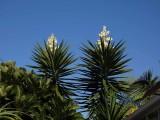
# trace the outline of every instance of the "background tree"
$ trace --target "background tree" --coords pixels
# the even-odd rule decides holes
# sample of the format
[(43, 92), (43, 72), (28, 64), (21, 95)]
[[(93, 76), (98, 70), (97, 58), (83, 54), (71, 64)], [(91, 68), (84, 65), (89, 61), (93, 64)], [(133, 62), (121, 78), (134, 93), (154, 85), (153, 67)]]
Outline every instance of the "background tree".
[[(47, 78), (41, 78), (38, 76), (32, 71), (27, 71), (23, 68), (16, 67), (14, 62), (8, 61), (9, 62), (5, 63), (4, 62), (0, 64), (1, 71), (0, 72), (1, 77), (0, 82), (0, 107), (4, 108), (3, 105), (10, 103), (12, 103), (7, 106), (7, 109), (1, 109), (1, 113), (0, 116), (4, 118), (6, 114), (11, 118), (11, 117), (16, 119), (16, 116), (18, 119), (29, 120), (33, 119), (38, 120), (54, 120), (52, 119), (58, 120), (57, 115), (59, 115), (59, 118), (65, 120), (71, 119), (79, 120), (83, 119), (82, 114), (76, 111), (78, 107), (76, 103), (70, 98), (66, 99), (63, 96), (62, 98), (56, 95), (59, 93), (57, 88), (53, 88), (52, 84), (51, 79)], [(9, 110), (11, 109), (14, 111), (10, 111), (6, 112)], [(60, 115), (62, 112), (62, 116)], [(12, 116), (9, 114), (13, 114)]]
[[(34, 85), (30, 86), (30, 84), (27, 84), (32, 80), (33, 82), (36, 78), (37, 79), (35, 74), (34, 74), (32, 70), (31, 72), (27, 71), (23, 68), (19, 68), (15, 66), (15, 62), (8, 61), (7, 63), (3, 62), (0, 65), (1, 70), (0, 73), (1, 76), (0, 81), (0, 92), (0, 107), (1, 107), (6, 104), (7, 104), (7, 107), (13, 109), (14, 111), (18, 111), (19, 112), (14, 112), (15, 114), (18, 113), (25, 113), (29, 115), (27, 116), (24, 114), (20, 114), (20, 117), (23, 119), (27, 117), (27, 118), (31, 119), (31, 115), (33, 118), (35, 111), (36, 113), (35, 109), (40, 109), (40, 103), (39, 105), (38, 100), (36, 97), (36, 88), (33, 87)], [(38, 83), (38, 80), (37, 81)], [(35, 85), (36, 86), (36, 83)], [(9, 103), (11, 104), (8, 104)]]
[(144, 104), (153, 97), (154, 94), (149, 94), (151, 95), (146, 96), (146, 93), (148, 93), (148, 89), (149, 90), (157, 85), (158, 85), (159, 81), (159, 79), (157, 75), (155, 76), (153, 76), (153, 74), (151, 70), (149, 70), (147, 71), (140, 76), (136, 81), (132, 83), (130, 93), (131, 91), (131, 95), (135, 101), (137, 101), (139, 105), (143, 105)]

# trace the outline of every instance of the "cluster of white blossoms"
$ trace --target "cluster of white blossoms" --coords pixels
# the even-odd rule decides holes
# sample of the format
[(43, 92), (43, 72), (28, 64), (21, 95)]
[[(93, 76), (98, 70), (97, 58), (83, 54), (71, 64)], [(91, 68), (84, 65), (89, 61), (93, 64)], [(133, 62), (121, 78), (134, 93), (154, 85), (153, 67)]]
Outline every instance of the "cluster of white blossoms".
[(54, 35), (53, 32), (50, 37), (49, 37), (47, 41), (47, 45), (49, 46), (51, 51), (53, 51), (53, 47), (55, 50), (57, 48), (56, 43), (57, 45), (57, 40)]
[(109, 41), (113, 40), (112, 39), (111, 37), (108, 37), (108, 34), (111, 32), (106, 30), (106, 26), (103, 26), (103, 30), (102, 31), (99, 35), (99, 36), (101, 40), (98, 40), (97, 43), (100, 47), (101, 46), (101, 42), (102, 40), (104, 42), (104, 46), (107, 46)]

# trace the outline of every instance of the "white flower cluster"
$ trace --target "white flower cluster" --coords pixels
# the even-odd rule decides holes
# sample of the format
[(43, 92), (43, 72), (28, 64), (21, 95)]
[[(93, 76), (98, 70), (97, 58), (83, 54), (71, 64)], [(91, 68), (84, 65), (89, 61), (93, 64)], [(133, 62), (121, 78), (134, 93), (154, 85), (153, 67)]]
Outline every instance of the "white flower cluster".
[(49, 37), (47, 41), (47, 45), (49, 46), (51, 51), (53, 51), (53, 47), (54, 49), (58, 48), (56, 47), (57, 41), (53, 33), (52, 33), (50, 37)]
[(99, 40), (97, 42), (98, 45), (101, 46), (101, 41), (102, 40), (103, 41), (105, 46), (109, 45), (108, 44), (108, 40), (109, 41), (113, 39), (110, 37), (108, 37), (108, 34), (111, 32), (106, 30), (106, 26), (103, 26), (103, 30), (102, 31), (99, 35), (100, 38), (101, 40)]

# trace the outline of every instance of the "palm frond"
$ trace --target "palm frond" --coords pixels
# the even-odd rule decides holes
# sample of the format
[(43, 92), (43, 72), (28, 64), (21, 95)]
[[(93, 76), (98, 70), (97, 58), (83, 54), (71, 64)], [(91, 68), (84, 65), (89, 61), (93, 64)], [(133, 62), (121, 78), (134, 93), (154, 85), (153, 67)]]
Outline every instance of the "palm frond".
[(146, 103), (147, 101), (151, 99), (151, 96), (152, 98), (154, 94), (155, 95), (157, 90), (159, 89), (159, 78), (156, 74), (156, 76), (153, 76), (153, 74), (151, 70), (148, 70), (142, 74), (136, 81), (132, 83), (131, 87), (132, 89), (131, 88), (131, 93), (133, 97), (133, 98), (137, 103), (137, 101), (141, 103), (142, 104)]

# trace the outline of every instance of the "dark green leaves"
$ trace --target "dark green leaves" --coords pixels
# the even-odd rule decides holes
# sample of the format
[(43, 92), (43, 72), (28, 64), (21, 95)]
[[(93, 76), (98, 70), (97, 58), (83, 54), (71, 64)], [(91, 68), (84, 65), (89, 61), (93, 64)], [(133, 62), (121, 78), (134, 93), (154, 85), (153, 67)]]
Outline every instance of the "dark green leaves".
[[(3, 104), (10, 101), (14, 100), (15, 104), (11, 104), (12, 107), (28, 114), (33, 118), (37, 120), (41, 119), (44, 120), (83, 120), (82, 114), (76, 111), (80, 108), (76, 103), (71, 97), (74, 96), (74, 98), (84, 105), (83, 107), (88, 109), (90, 113), (92, 119), (103, 120), (119, 120), (124, 118), (125, 114), (128, 109), (123, 109), (124, 105), (121, 102), (119, 97), (121, 93), (128, 89), (127, 83), (121, 80), (123, 74), (130, 71), (130, 69), (127, 69), (127, 62), (131, 59), (126, 59), (125, 49), (124, 42), (121, 41), (116, 44), (116, 43), (108, 41), (104, 44), (103, 39), (98, 44), (94, 44), (88, 40), (88, 45), (83, 44), (83, 46), (81, 49), (84, 55), (85, 56), (81, 57), (82, 62), (78, 65), (79, 69), (80, 75), (78, 79), (76, 79), (72, 76), (74, 73), (78, 73), (73, 65), (76, 60), (71, 52), (69, 52), (69, 47), (63, 41), (57, 46), (55, 40), (53, 44), (48, 45), (44, 41), (45, 45), (44, 48), (39, 44), (36, 45), (31, 58), (35, 63), (35, 65), (29, 65), (29, 67), (35, 69), (37, 73), (35, 73), (32, 71), (28, 71), (23, 68), (19, 68), (15, 66), (15, 63), (9, 62), (0, 64), (0, 103)], [(27, 120), (28, 118), (22, 115), (22, 118)], [(50, 38), (50, 42), (54, 36), (53, 34)]]
[(125, 64), (131, 59), (125, 59), (126, 55), (124, 53), (125, 51), (124, 42), (120, 41), (120, 42), (116, 44), (113, 42), (114, 43), (109, 42), (107, 46), (104, 43), (102, 39), (101, 41), (101, 45), (94, 44), (89, 41), (88, 42), (89, 45), (85, 45), (85, 43), (81, 49), (84, 55), (85, 56), (80, 59), (84, 62), (78, 66), (80, 66), (80, 71), (82, 76), (79, 80), (82, 92), (83, 90), (84, 92), (85, 93), (81, 95), (84, 96), (84, 100), (86, 100), (89, 98), (93, 98), (95, 94), (99, 93), (101, 90), (103, 93), (104, 85), (102, 81), (105, 81), (105, 84), (108, 90), (113, 90), (117, 92), (126, 90), (125, 89), (124, 86), (123, 88), (125, 82), (120, 81), (120, 78), (123, 78), (122, 75), (123, 74), (130, 71), (131, 70), (126, 68), (127, 65)]
[(90, 114), (90, 118), (94, 120), (122, 120), (126, 115), (126, 114), (130, 109), (130, 107), (126, 106), (122, 103), (118, 103), (117, 100), (117, 96), (115, 92), (111, 91), (106, 93), (109, 93), (107, 94), (102, 94), (102, 98), (100, 102), (100, 100), (94, 105), (96, 106), (94, 106), (92, 111), (94, 111)]
[(145, 72), (133, 83), (132, 82), (131, 88), (131, 92), (134, 99), (134, 100), (139, 101), (140, 104), (144, 104), (145, 103), (149, 100), (150, 100), (151, 97), (156, 94), (157, 91), (158, 93), (159, 87), (160, 89), (159, 84), (160, 82), (158, 76), (156, 75), (157, 76), (153, 76), (153, 74), (151, 70), (149, 70)]
[[(39, 76), (43, 78), (51, 78), (51, 82), (54, 86), (55, 85), (57, 84), (59, 89), (60, 94), (64, 94), (67, 96), (73, 94), (71, 91), (76, 88), (74, 86), (72, 83), (72, 79), (69, 79), (68, 76), (71, 76), (75, 71), (75, 67), (72, 67), (72, 62), (73, 64), (76, 60), (75, 58), (74, 60), (72, 53), (69, 52), (69, 46), (68, 46), (62, 41), (59, 46), (56, 47), (51, 50), (49, 46), (48, 46), (45, 41), (45, 48), (42, 48), (38, 43), (33, 52), (32, 59), (36, 64), (37, 65), (30, 65), (30, 67), (31, 67), (38, 70), (39, 74), (40, 72)], [(69, 89), (71, 86), (72, 88), (73, 89)]]

